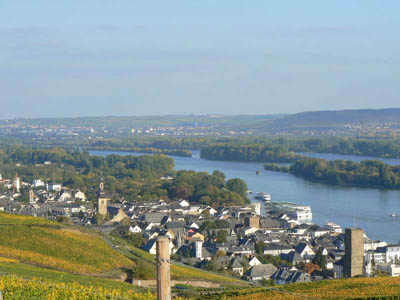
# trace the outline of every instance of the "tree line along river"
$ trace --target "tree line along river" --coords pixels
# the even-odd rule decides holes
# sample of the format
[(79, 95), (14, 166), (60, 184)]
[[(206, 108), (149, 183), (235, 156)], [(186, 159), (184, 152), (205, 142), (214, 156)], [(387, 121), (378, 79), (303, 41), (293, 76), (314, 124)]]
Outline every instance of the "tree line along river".
[[(313, 222), (323, 226), (328, 221), (334, 222), (344, 227), (355, 226), (363, 228), (370, 238), (382, 240), (392, 243), (397, 243), (400, 239), (400, 217), (391, 217), (392, 212), (400, 216), (400, 190), (391, 190), (336, 186), (310, 182), (290, 174), (263, 170), (263, 163), (249, 162), (213, 161), (200, 158), (200, 151), (193, 151), (192, 157), (183, 157), (173, 156), (176, 170), (186, 170), (205, 171), (212, 173), (215, 169), (225, 173), (227, 178), (240, 178), (246, 181), (249, 190), (253, 191), (253, 195), (257, 192), (265, 192), (271, 195), (273, 201), (287, 201), (311, 206), (313, 214)], [(358, 161), (375, 158), (358, 156), (314, 153), (298, 153), (304, 155), (331, 160), (340, 159)], [(91, 154), (105, 156), (109, 154), (132, 155), (137, 155), (141, 153), (106, 151), (90, 151)], [(392, 165), (400, 163), (400, 159), (379, 159)], [(258, 176), (255, 171), (261, 171)]]

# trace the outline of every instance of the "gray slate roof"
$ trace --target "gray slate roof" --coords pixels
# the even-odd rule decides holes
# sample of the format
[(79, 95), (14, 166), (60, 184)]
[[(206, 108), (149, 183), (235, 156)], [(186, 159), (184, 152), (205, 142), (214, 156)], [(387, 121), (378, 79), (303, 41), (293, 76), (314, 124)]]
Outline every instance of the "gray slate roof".
[(266, 277), (268, 278), (277, 271), (277, 269), (274, 265), (270, 264), (259, 264), (261, 265), (257, 265), (252, 268), (250, 273), (250, 277), (254, 278), (255, 277)]

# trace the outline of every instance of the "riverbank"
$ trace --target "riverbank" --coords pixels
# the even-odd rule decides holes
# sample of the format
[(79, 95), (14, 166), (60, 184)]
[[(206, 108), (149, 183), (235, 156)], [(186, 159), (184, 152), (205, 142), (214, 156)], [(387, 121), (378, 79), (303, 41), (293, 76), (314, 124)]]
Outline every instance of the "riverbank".
[[(400, 218), (393, 218), (389, 216), (393, 213), (400, 216), (400, 190), (375, 189), (343, 186), (334, 186), (311, 182), (288, 173), (275, 172), (263, 170), (263, 164), (255, 162), (239, 162), (211, 161), (200, 158), (200, 151), (193, 151), (192, 157), (181, 157), (173, 156), (175, 163), (175, 170), (191, 170), (211, 173), (216, 170), (223, 172), (227, 178), (240, 178), (246, 181), (249, 190), (255, 192), (266, 192), (272, 196), (272, 201), (282, 202), (286, 201), (311, 206), (313, 211), (313, 223), (323, 225), (328, 221), (332, 221), (343, 227), (349, 227), (354, 226), (354, 218), (358, 226), (364, 228), (367, 235), (373, 239), (382, 239), (391, 243), (397, 243), (400, 239), (400, 230), (392, 230), (396, 228), (400, 229)], [(110, 154), (131, 155), (141, 155), (137, 153), (113, 152), (103, 152), (91, 151), (90, 154), (106, 156)], [(346, 156), (347, 159), (362, 160), (363, 157)], [(260, 202), (263, 210), (263, 201), (252, 199), (252, 201)], [(400, 164), (400, 160), (393, 160), (393, 164)], [(261, 170), (260, 175), (256, 174), (256, 170)]]
[(296, 176), (312, 182), (321, 183), (329, 185), (346, 186), (381, 189), (400, 189), (400, 166), (391, 166), (380, 161), (376, 160), (365, 160), (361, 162), (344, 161), (342, 160), (328, 161), (323, 159), (306, 157), (302, 157), (297, 159), (294, 163), (289, 166), (283, 166), (276, 164), (264, 164), (264, 169), (269, 171), (289, 173)]

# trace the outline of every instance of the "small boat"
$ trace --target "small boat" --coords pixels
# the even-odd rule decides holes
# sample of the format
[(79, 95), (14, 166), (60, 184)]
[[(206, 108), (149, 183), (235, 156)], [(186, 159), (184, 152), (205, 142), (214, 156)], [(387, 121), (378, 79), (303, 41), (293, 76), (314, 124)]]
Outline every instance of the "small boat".
[(398, 216), (394, 213), (393, 213), (389, 216), (394, 217)]
[(260, 171), (258, 169), (256, 172), (256, 175), (260, 175)]
[(253, 194), (253, 192), (249, 190), (246, 192), (249, 194)]

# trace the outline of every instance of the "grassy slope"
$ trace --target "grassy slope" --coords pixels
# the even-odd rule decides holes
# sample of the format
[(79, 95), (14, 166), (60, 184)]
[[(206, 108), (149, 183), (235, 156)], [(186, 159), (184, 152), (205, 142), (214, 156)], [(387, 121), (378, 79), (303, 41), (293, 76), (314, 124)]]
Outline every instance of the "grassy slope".
[(76, 282), (72, 283), (67, 283), (34, 278), (32, 279), (25, 279), (21, 277), (11, 276), (0, 277), (0, 289), (4, 298), (8, 300), (33, 299), (50, 299), (54, 300), (63, 299), (90, 300), (99, 299), (125, 299), (148, 300), (154, 300), (156, 299), (155, 295), (149, 292), (143, 293), (132, 290), (115, 289), (82, 285)]
[(72, 227), (61, 226), (57, 223), (45, 219), (23, 216), (19, 216), (0, 213), (0, 256), (5, 257), (15, 258), (23, 262), (73, 273), (84, 274), (99, 274), (123, 267), (132, 268), (133, 262), (107, 245), (102, 238), (94, 234), (84, 233)]
[(4, 262), (3, 259), (0, 259), (0, 273), (2, 276), (9, 275), (13, 275), (27, 279), (39, 278), (56, 282), (65, 283), (78, 283), (81, 285), (96, 287), (101, 287), (109, 289), (119, 289), (124, 291), (127, 290), (137, 289), (141, 291), (145, 291), (144, 290), (130, 284), (117, 280), (105, 278), (82, 275), (72, 274), (60, 271), (43, 268), (38, 267), (19, 263), (18, 261), (12, 262)]
[[(132, 246), (124, 240), (115, 237), (103, 236), (76, 227), (61, 225), (56, 222), (41, 218), (0, 213), (0, 257), (16, 258), (20, 263), (26, 263), (41, 267), (49, 268), (76, 274), (95, 275), (112, 275), (114, 269), (118, 269), (123, 267), (132, 268), (136, 262), (140, 262), (149, 279), (155, 279), (155, 263), (154, 256), (142, 250)], [(177, 280), (198, 280), (214, 282), (225, 284), (246, 284), (243, 281), (194, 268), (178, 265), (171, 265), (171, 278)], [(103, 239), (107, 239), (113, 244), (119, 246), (119, 252), (111, 248)]]

